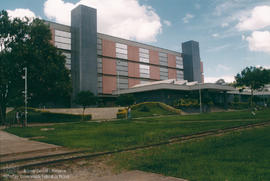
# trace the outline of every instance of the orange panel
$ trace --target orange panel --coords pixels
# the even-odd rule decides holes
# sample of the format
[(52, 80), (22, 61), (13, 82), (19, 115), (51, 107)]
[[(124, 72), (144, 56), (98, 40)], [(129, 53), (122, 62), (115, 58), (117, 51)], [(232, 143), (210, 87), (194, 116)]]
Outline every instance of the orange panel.
[(102, 63), (102, 70), (103, 74), (109, 74), (114, 75), (118, 74), (116, 72), (116, 60), (113, 59), (103, 58)]
[(176, 56), (174, 55), (168, 54), (168, 67), (171, 67), (176, 68)]
[(200, 64), (201, 68), (201, 72), (203, 73), (204, 72), (203, 67), (203, 62), (201, 60)]
[(116, 51), (115, 42), (110, 41), (108, 40), (104, 40), (103, 38), (102, 43), (102, 48), (103, 56), (114, 57), (116, 57)]
[(136, 79), (128, 79), (128, 85), (129, 83), (128, 87), (130, 88), (138, 84), (140, 84), (140, 80)]
[(128, 62), (128, 76), (131, 77), (140, 77), (139, 68), (139, 63)]
[(103, 76), (102, 78), (102, 82), (103, 94), (113, 94), (111, 93), (117, 89), (117, 81), (116, 77), (108, 76)]
[(159, 67), (154, 66), (150, 66), (150, 77), (151, 79), (160, 80), (160, 71)]
[(150, 61), (149, 59), (150, 64), (154, 64), (159, 65), (159, 59), (158, 52), (153, 50), (151, 50), (149, 51), (149, 55)]
[(139, 61), (139, 48), (138, 47), (130, 46), (128, 44), (128, 60)]
[(169, 67), (168, 72), (168, 79), (176, 79), (177, 78), (176, 71), (175, 69), (170, 69)]

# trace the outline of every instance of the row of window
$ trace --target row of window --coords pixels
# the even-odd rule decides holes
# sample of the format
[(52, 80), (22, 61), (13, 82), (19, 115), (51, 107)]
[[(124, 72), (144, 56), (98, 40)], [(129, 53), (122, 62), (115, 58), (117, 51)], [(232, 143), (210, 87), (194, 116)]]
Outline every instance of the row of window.
[(127, 49), (127, 45), (119, 43), (116, 43), (116, 57), (122, 59), (127, 59), (128, 58)]
[(66, 50), (71, 50), (71, 33), (69, 32), (59, 30), (55, 30), (55, 34), (54, 38), (55, 42), (55, 46), (58, 48)]
[[(120, 60), (116, 60), (116, 66), (117, 76), (128, 76), (128, 62), (126, 61)], [(139, 70), (140, 78), (150, 78), (150, 66), (148, 65), (143, 64), (139, 64)], [(167, 80), (168, 78), (168, 68), (164, 67), (160, 67), (159, 72), (160, 70), (160, 80)], [(184, 76), (183, 71), (181, 70), (176, 70), (176, 76), (177, 80), (183, 80)], [(97, 65), (98, 73), (103, 73), (102, 70), (102, 58), (98, 58)]]

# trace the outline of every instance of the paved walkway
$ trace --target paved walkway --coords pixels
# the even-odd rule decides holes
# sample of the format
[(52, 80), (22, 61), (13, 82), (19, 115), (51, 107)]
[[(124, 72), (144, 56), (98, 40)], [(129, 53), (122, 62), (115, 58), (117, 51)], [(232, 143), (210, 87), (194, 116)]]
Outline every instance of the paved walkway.
[(1, 130), (0, 131), (0, 158), (5, 155), (22, 153), (26, 152), (30, 152), (43, 150), (47, 150), (60, 148), (60, 146), (53, 145), (39, 142), (35, 141), (29, 140), (26, 138), (22, 138), (12, 134), (10, 134)]
[[(85, 114), (91, 114), (92, 116), (92, 120), (104, 120), (115, 119), (116, 117), (116, 115), (119, 109), (123, 108), (121, 107), (110, 107), (106, 108), (86, 108), (85, 110)], [(76, 114), (82, 114), (82, 108), (68, 108), (66, 109), (60, 108), (56, 109), (39, 109), (42, 111), (47, 111), (55, 113), (59, 113)]]

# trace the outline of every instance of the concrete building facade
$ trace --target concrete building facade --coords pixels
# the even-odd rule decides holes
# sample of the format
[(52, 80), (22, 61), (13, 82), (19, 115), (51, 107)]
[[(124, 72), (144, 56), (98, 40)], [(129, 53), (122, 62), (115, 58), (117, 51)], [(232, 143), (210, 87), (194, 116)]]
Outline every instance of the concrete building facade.
[(156, 81), (171, 79), (194, 81), (202, 82), (202, 64), (200, 60), (199, 50), (199, 46), (198, 42), (192, 41), (182, 44), (183, 49), (183, 53), (169, 50), (153, 46), (108, 35), (97, 33), (97, 10), (83, 5), (80, 5), (71, 11), (71, 26), (66, 26), (51, 22), (46, 22), (49, 24), (52, 34), (52, 42), (55, 46), (63, 51), (67, 59), (66, 67), (72, 71), (73, 95), (83, 90), (89, 90), (96, 95), (103, 96), (112, 96), (113, 92), (128, 89), (136, 85)]

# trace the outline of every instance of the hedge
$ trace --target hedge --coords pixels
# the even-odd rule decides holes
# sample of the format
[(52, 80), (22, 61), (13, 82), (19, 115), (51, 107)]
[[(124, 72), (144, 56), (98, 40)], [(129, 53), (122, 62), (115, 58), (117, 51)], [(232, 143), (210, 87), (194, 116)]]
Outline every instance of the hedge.
[[(82, 115), (77, 115), (61, 113), (51, 113), (53, 112), (43, 111), (37, 110), (33, 108), (28, 108), (28, 123), (51, 123), (70, 122), (77, 122), (82, 120)], [(18, 108), (13, 110), (7, 114), (7, 121), (9, 122), (14, 120), (16, 112), (19, 111), (24, 112), (24, 108)], [(88, 121), (92, 119), (92, 116), (89, 114), (84, 116), (84, 120)]]

